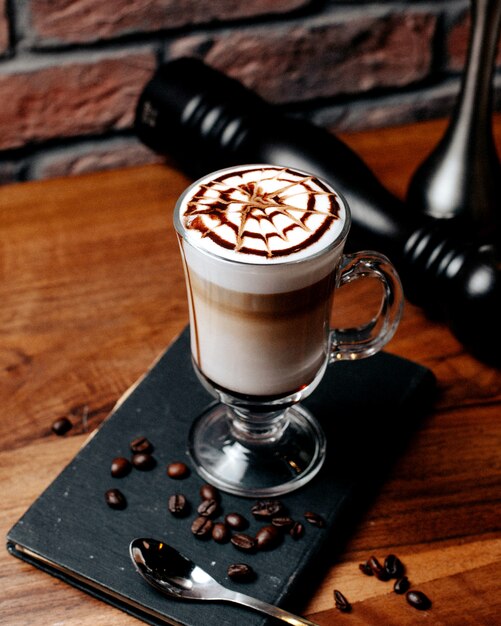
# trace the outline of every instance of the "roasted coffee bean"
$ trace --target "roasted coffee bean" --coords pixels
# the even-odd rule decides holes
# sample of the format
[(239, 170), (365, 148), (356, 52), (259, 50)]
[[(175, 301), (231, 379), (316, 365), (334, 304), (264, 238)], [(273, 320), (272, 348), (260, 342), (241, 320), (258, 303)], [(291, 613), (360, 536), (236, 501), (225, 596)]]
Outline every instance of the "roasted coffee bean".
[(202, 500), (215, 500), (219, 502), (220, 498), (220, 493), (217, 488), (209, 484), (205, 484), (201, 486), (199, 493)]
[(338, 590), (334, 590), (335, 607), (339, 610), (343, 612), (350, 612), (352, 608), (350, 603), (342, 593)]
[(368, 562), (363, 563), (359, 564), (359, 568), (361, 572), (368, 576), (372, 576), (375, 574), (374, 573), (370, 566)]
[(304, 514), (305, 519), (306, 519), (310, 524), (319, 528), (324, 528), (325, 526), (325, 521), (323, 517), (318, 514), (314, 512), (309, 511)]
[(168, 509), (171, 514), (177, 517), (183, 517), (189, 513), (189, 504), (186, 498), (183, 494), (174, 494), (169, 497), (168, 503)]
[(282, 502), (278, 500), (260, 500), (255, 503), (251, 510), (252, 514), (256, 519), (265, 520), (271, 520), (272, 517), (283, 514), (284, 512), (284, 506)]
[(404, 573), (404, 568), (403, 564), (398, 557), (393, 554), (389, 554), (386, 558), (384, 562), (384, 568), (389, 577), (397, 579), (402, 577)]
[(172, 462), (167, 467), (167, 475), (171, 478), (177, 479), (181, 479), (186, 477), (190, 474), (188, 466), (182, 462)]
[(213, 525), (212, 532), (212, 536), (213, 540), (219, 543), (223, 544), (228, 542), (230, 538), (230, 531), (226, 524), (222, 522), (218, 522)]
[(153, 453), (153, 446), (151, 442), (147, 438), (143, 436), (139, 436), (133, 440), (129, 444), (131, 452), (136, 453)]
[(298, 521), (296, 521), (290, 529), (289, 532), (290, 536), (295, 540), (297, 540), (301, 538), (304, 534), (304, 527), (302, 523)]
[(156, 461), (152, 455), (148, 453), (137, 453), (132, 456), (132, 465), (137, 469), (143, 471), (148, 471), (152, 469), (156, 465)]
[(292, 527), (294, 523), (293, 519), (287, 516), (274, 516), (271, 521), (272, 525), (282, 530), (288, 530)]
[(374, 575), (381, 581), (388, 581), (389, 577), (384, 568), (375, 556), (371, 556), (367, 562), (369, 566), (372, 570)]
[(233, 529), (241, 531), (246, 529), (249, 524), (246, 518), (242, 515), (238, 513), (228, 513), (225, 517), (225, 521), (228, 526)]
[(63, 417), (54, 421), (52, 425), (52, 430), (56, 435), (61, 436), (67, 433), (72, 427), (72, 423), (67, 417)]
[(275, 548), (279, 542), (282, 537), (278, 528), (272, 525), (267, 525), (258, 530), (255, 537), (258, 550), (269, 550)]
[(403, 576), (395, 581), (393, 589), (394, 589), (394, 592), (400, 595), (405, 593), (409, 589), (410, 585), (409, 581), (407, 577), (408, 576)]
[(114, 509), (125, 509), (127, 505), (126, 498), (120, 490), (116, 489), (110, 489), (105, 492), (105, 498), (106, 504), (110, 507)]
[(123, 457), (117, 457), (112, 461), (111, 468), (111, 475), (116, 478), (120, 478), (128, 475), (132, 468), (132, 465), (128, 459)]
[(431, 608), (431, 601), (423, 592), (415, 590), (411, 590), (406, 593), (406, 599), (409, 604), (415, 608), (419, 610), (426, 610)]
[(242, 563), (236, 563), (229, 566), (227, 570), (228, 576), (233, 580), (239, 582), (247, 582), (255, 578), (255, 572), (252, 567), (246, 564)]
[(202, 500), (197, 509), (198, 515), (205, 517), (213, 517), (217, 514), (219, 509), (219, 503), (215, 500)]
[(254, 538), (246, 534), (242, 533), (236, 533), (231, 538), (231, 543), (237, 548), (242, 551), (247, 552), (255, 552), (257, 543)]
[(208, 538), (212, 535), (213, 523), (211, 519), (207, 517), (200, 516), (196, 518), (193, 522), (191, 526), (191, 532), (198, 538), (204, 539)]

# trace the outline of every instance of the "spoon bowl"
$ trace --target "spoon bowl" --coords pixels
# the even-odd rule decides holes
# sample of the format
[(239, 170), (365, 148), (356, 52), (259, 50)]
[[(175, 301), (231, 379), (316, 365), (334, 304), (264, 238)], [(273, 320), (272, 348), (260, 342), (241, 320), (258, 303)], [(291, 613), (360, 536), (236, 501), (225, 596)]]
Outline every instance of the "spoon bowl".
[(220, 600), (226, 589), (218, 583), (204, 570), (171, 546), (158, 540), (149, 539), (134, 539), (130, 545), (130, 556), (139, 574), (143, 576), (151, 585), (168, 594), (179, 598), (191, 600)]
[(150, 538), (137, 538), (130, 543), (129, 550), (131, 559), (138, 573), (154, 588), (171, 597), (184, 600), (213, 601), (222, 601), (242, 605), (272, 616), (294, 626), (317, 626), (312, 622), (306, 619), (292, 614), (280, 608), (255, 598), (228, 589), (219, 583), (207, 572), (184, 555), (165, 542)]

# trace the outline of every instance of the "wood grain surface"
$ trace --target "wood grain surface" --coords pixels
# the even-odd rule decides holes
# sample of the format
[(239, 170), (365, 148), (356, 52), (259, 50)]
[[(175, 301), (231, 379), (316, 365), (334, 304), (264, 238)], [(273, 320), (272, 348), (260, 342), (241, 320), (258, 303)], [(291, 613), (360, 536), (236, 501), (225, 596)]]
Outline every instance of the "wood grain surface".
[[(121, 395), (139, 377), (188, 321), (182, 270), (171, 220), (173, 204), (189, 180), (171, 166), (158, 165), (74, 178), (9, 186), (0, 189), (0, 529), (2, 536), (70, 460)], [(332, 565), (312, 597), (304, 599), (304, 613), (319, 625), (476, 624), (489, 626), (501, 623), (501, 373), (471, 357), (443, 324), (428, 319), (419, 308), (407, 303), (403, 321), (387, 350), (430, 367), (438, 379), (439, 393), (434, 410), (400, 456), (374, 502), (351, 534), (342, 552), (332, 556)], [(0, 623), (12, 626), (96, 626), (131, 626), (140, 622), (11, 557), (5, 550), (0, 552)], [(444, 122), (440, 121), (343, 136), (392, 191), (402, 196), (412, 172), (442, 134)], [(417, 612), (391, 590), (391, 584), (361, 575), (357, 565), (373, 554), (382, 559), (391, 552), (402, 558), (413, 586), (427, 593), (434, 603), (430, 611)], [(75, 426), (66, 436), (57, 438), (50, 429), (54, 419), (67, 415)], [(354, 606), (352, 612), (344, 615), (334, 608), (333, 589), (340, 589)], [(357, 293), (346, 294), (343, 303), (347, 316), (357, 308)], [(501, 118), (496, 118), (496, 136), (501, 143)]]

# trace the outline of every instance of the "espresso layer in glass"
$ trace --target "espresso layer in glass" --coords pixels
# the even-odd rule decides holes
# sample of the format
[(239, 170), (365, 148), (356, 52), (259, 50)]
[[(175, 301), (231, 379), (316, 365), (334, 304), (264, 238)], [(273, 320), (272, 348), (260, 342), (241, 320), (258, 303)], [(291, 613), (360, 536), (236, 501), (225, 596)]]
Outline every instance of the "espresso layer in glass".
[(308, 385), (325, 365), (329, 317), (335, 274), (331, 272), (318, 281), (299, 289), (285, 292), (258, 294), (227, 289), (199, 275), (188, 267), (187, 274), (190, 293), (191, 339), (193, 358), (201, 372), (214, 384), (236, 394), (256, 396), (286, 396), (296, 392)]

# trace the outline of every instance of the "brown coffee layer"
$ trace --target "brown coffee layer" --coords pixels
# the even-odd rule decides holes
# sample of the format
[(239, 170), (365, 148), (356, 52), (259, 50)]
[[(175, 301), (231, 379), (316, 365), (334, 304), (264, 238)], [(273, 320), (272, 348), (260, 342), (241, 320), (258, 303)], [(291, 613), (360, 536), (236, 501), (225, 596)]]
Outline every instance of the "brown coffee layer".
[(257, 318), (262, 319), (301, 315), (317, 308), (330, 302), (335, 282), (335, 271), (328, 275), (319, 281), (298, 290), (273, 294), (260, 294), (241, 292), (227, 289), (206, 280), (190, 270), (190, 283), (194, 296), (212, 307), (223, 310), (227, 314), (234, 314), (247, 318)]

